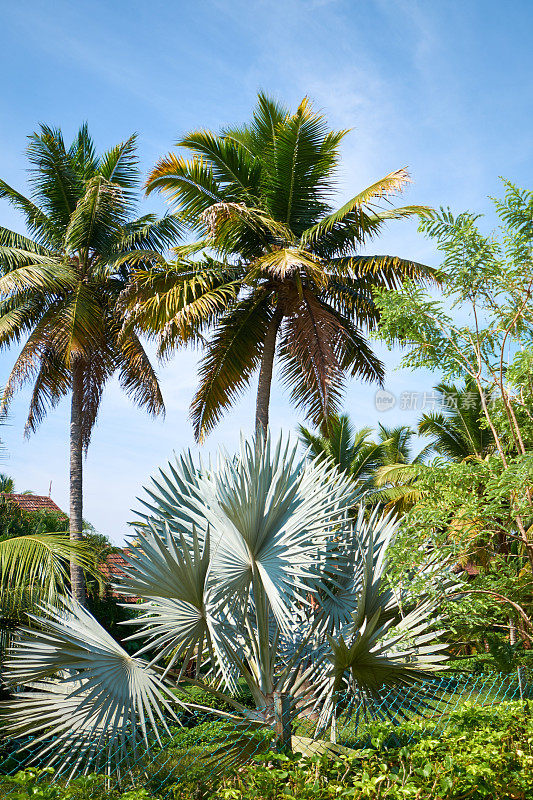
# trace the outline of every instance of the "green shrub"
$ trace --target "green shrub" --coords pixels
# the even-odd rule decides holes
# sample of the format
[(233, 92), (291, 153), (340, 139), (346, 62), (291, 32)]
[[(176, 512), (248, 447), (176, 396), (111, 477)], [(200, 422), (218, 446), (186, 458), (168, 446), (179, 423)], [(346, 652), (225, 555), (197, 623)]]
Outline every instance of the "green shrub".
[[(374, 724), (367, 727), (366, 746), (349, 755), (308, 758), (295, 754), (288, 756), (271, 753), (237, 769), (220, 769), (213, 762), (206, 771), (203, 760), (215, 751), (217, 735), (224, 731), (222, 722), (206, 721), (192, 728), (176, 728), (150, 763), (140, 768), (136, 783), (140, 788), (124, 792), (106, 790), (104, 777), (92, 775), (72, 781), (67, 788), (52, 784), (46, 771), (26, 770), (11, 778), (0, 779), (0, 797), (14, 800), (156, 800), (265, 800), (425, 800), (533, 800), (533, 725), (527, 704), (513, 702), (485, 708), (465, 703), (443, 720), (444, 729), (432, 733), (427, 721), (407, 723), (396, 729), (389, 723)], [(402, 746), (389, 746), (395, 736)]]

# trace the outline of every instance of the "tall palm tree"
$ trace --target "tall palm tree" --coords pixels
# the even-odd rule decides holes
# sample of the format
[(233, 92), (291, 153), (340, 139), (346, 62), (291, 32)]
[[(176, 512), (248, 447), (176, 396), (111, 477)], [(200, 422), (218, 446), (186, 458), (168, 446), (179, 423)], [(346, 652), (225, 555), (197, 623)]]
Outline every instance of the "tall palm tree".
[(356, 430), (353, 426), (347, 413), (331, 418), (325, 430), (313, 432), (301, 424), (298, 429), (302, 444), (308, 448), (310, 455), (314, 458), (328, 458), (335, 464), (340, 471), (350, 476), (357, 484), (360, 491), (364, 492), (373, 489), (373, 477), (376, 470), (383, 465), (385, 450), (382, 442), (376, 443), (371, 439), (372, 429), (367, 427)]
[(432, 440), (432, 446), (436, 452), (448, 459), (455, 461), (462, 461), (469, 458), (484, 458), (494, 447), (494, 439), (490, 429), (482, 425), (483, 411), (480, 395), (472, 379), (467, 379), (463, 388), (459, 388), (455, 385), (440, 383), (435, 387), (434, 392), (443, 410), (423, 415), (417, 428), (421, 435), (430, 436)]
[(191, 263), (187, 258), (195, 248), (179, 249), (177, 261), (170, 266), (153, 257), (149, 269), (141, 270), (130, 297), (130, 311), (141, 330), (159, 333), (161, 353), (184, 341), (198, 341), (206, 346), (200, 365), (200, 384), (191, 406), (196, 437), (203, 438), (259, 370), (255, 427), (266, 432), (268, 424), (270, 391), (275, 355), (279, 358), (282, 377), (295, 403), (316, 424), (337, 411), (347, 375), (381, 382), (384, 368), (364, 337), (362, 330), (372, 328), (379, 317), (371, 295), (374, 286), (397, 287), (404, 278), (425, 279), (435, 276), (432, 270), (418, 263), (391, 256), (362, 256), (359, 250), (376, 237), (387, 221), (423, 213), (422, 206), (392, 207), (389, 199), (410, 181), (406, 169), (398, 169), (359, 192), (336, 211), (332, 205), (341, 142), (347, 131), (329, 131), (324, 117), (314, 112), (308, 99), (304, 99), (294, 114), (261, 93), (250, 124), (216, 133), (199, 129), (177, 142), (193, 154), (189, 159), (170, 153), (157, 164), (149, 178), (146, 190), (164, 192), (199, 238), (196, 250), (209, 247), (209, 256)]
[[(0, 227), (0, 348), (25, 341), (3, 392), (2, 407), (5, 411), (15, 391), (28, 382), (33, 382), (26, 432), (34, 431), (45, 415), (63, 397), (70, 394), (70, 536), (76, 540), (82, 537), (82, 455), (88, 446), (105, 384), (112, 374), (118, 371), (120, 383), (128, 395), (154, 415), (164, 408), (158, 380), (138, 336), (131, 329), (123, 330), (116, 301), (128, 282), (130, 270), (126, 254), (144, 249), (159, 250), (179, 235), (179, 223), (170, 214), (158, 220), (152, 215), (135, 218), (135, 189), (139, 179), (135, 135), (98, 157), (86, 125), (82, 126), (70, 147), (65, 145), (61, 131), (44, 125), (29, 137), (27, 152), (30, 168), (31, 197), (27, 197), (0, 180), (0, 194), (25, 216), (28, 236)], [(84, 598), (83, 572), (75, 562), (71, 569), (72, 591), (81, 602)]]

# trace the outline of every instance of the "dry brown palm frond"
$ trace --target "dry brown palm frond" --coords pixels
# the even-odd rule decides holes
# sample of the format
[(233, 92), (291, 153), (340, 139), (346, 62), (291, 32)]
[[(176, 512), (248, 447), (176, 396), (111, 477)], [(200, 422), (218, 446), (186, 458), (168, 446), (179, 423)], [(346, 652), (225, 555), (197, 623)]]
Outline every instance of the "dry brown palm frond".
[[(345, 331), (335, 315), (309, 291), (304, 289), (301, 298), (295, 290), (290, 307), (287, 298), (285, 304), (285, 313), (289, 312), (283, 324), (283, 338), (282, 349), (287, 360), (284, 366), (285, 382), (292, 386), (293, 393), (297, 391), (308, 396), (313, 396), (321, 408), (319, 417), (327, 418), (334, 410), (344, 381), (342, 368), (338, 355), (340, 341), (345, 337)], [(296, 389), (296, 382), (300, 383), (300, 388)]]
[(293, 242), (295, 237), (287, 227), (262, 209), (248, 206), (242, 203), (224, 201), (212, 204), (199, 216), (205, 226), (212, 241), (215, 242), (225, 234), (225, 226), (237, 218), (247, 227), (256, 232), (266, 231), (271, 235), (284, 241)]

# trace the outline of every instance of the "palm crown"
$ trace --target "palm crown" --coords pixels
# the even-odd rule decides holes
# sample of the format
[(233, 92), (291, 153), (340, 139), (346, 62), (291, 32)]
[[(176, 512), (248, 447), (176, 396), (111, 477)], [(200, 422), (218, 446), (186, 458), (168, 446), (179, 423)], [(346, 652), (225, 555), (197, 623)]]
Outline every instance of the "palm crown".
[(60, 132), (43, 125), (40, 132), (32, 135), (28, 146), (32, 191), (31, 200), (0, 180), (0, 197), (6, 198), (24, 215), (30, 236), (24, 236), (0, 227), (0, 346), (7, 346), (27, 338), (5, 387), (3, 401), (5, 406), (16, 389), (26, 381), (35, 380), (27, 425), (33, 430), (50, 407), (71, 390), (75, 364), (83, 364), (81, 413), (84, 445), (87, 446), (106, 380), (118, 369), (122, 386), (153, 413), (162, 410), (162, 400), (155, 375), (136, 334), (129, 330), (123, 335), (120, 320), (114, 312), (117, 298), (129, 279), (127, 266), (113, 267), (117, 257), (135, 249), (160, 246), (178, 234), (178, 222), (169, 216), (158, 221), (150, 214), (136, 220), (132, 218), (134, 190), (139, 178), (134, 136), (98, 158), (85, 125), (81, 128), (71, 147), (67, 149)]
[(433, 446), (440, 454), (454, 461), (484, 457), (494, 449), (494, 439), (490, 429), (482, 424), (483, 411), (481, 398), (473, 380), (466, 380), (464, 388), (442, 383), (436, 386), (434, 391), (441, 403), (442, 411), (424, 414), (418, 425), (419, 433), (431, 437)]
[(385, 458), (385, 446), (386, 440), (377, 443), (372, 440), (372, 428), (366, 427), (356, 430), (347, 414), (342, 414), (331, 418), (326, 430), (313, 432), (303, 425), (299, 426), (300, 441), (308, 448), (309, 456), (313, 458), (328, 459), (334, 463), (340, 471), (349, 475), (357, 484), (361, 492), (369, 491), (374, 488), (373, 477), (376, 470), (383, 465)]
[(177, 248), (178, 260), (170, 267), (154, 256), (150, 270), (140, 270), (130, 297), (129, 309), (142, 330), (160, 333), (161, 352), (186, 339), (207, 344), (200, 366), (200, 385), (191, 407), (196, 436), (206, 435), (260, 368), (257, 402), (257, 424), (266, 430), (274, 355), (279, 356), (282, 379), (289, 389), (294, 403), (317, 423), (337, 410), (346, 375), (380, 381), (384, 369), (363, 335), (362, 329), (372, 327), (378, 318), (371, 294), (374, 286), (396, 287), (403, 278), (429, 277), (433, 272), (422, 265), (394, 257), (357, 255), (360, 248), (380, 231), (385, 221), (420, 213), (422, 207), (378, 208), (375, 204), (401, 189), (409, 179), (405, 169), (395, 171), (353, 197), (336, 212), (331, 205), (343, 131), (329, 131), (324, 118), (314, 112), (306, 98), (294, 114), (261, 94), (250, 124), (218, 134), (207, 131), (192, 132), (178, 143), (193, 153), (189, 160), (171, 153), (154, 168), (147, 185), (149, 190), (166, 193), (200, 240), (197, 250), (208, 247), (209, 255), (190, 264), (191, 248)]

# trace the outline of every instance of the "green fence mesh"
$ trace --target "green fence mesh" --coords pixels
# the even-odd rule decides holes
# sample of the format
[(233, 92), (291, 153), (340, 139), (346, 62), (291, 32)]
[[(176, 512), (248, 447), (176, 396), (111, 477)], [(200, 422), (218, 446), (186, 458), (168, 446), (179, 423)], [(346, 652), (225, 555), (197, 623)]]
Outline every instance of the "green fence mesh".
[[(181, 782), (207, 782), (235, 765), (275, 746), (273, 731), (250, 725), (233, 725), (212, 714), (190, 714), (183, 717), (159, 743), (138, 744), (110, 769), (104, 748), (89, 769), (84, 795), (91, 797), (91, 787), (101, 792), (103, 785), (108, 793), (144, 787), (151, 793), (166, 797)], [(528, 671), (522, 668), (509, 674), (447, 675), (434, 679), (430, 685), (435, 700), (429, 708), (426, 703), (428, 684), (402, 693), (392, 690), (383, 692), (380, 703), (371, 703), (348, 701), (340, 703), (335, 725), (326, 732), (328, 745), (333, 739), (339, 752), (345, 747), (360, 749), (369, 745), (375, 720), (386, 719), (388, 710), (394, 709), (399, 726), (397, 734), (392, 733), (388, 745), (405, 744), (416, 737), (431, 736), (447, 728), (458, 709), (468, 702), (477, 708), (492, 707), (504, 702), (533, 698), (533, 682)], [(52, 744), (48, 757), (53, 756), (53, 742), (41, 742), (37, 744), (30, 739), (7, 739), (0, 736), (0, 798), (17, 789), (5, 778), (28, 766), (43, 767), (48, 762), (39, 755), (45, 745)], [(290, 742), (293, 750), (307, 755), (319, 753), (326, 740), (316, 737), (317, 716), (303, 710), (292, 722)], [(70, 766), (58, 769), (47, 779), (65, 784), (84, 773), (83, 765)]]

